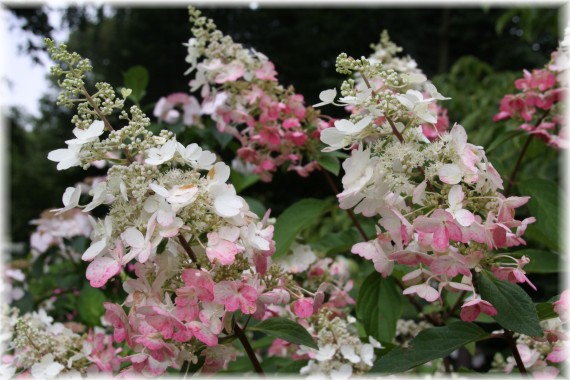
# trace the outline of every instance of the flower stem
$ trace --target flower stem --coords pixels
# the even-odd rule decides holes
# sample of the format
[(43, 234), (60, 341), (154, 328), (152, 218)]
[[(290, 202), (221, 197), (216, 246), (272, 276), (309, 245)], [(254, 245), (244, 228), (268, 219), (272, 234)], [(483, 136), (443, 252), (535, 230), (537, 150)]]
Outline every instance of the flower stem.
[(96, 104), (93, 99), (89, 94), (85, 87), (82, 87), (82, 91), (88, 102), (94, 110), (104, 123), (106, 127), (110, 132), (115, 130), (114, 129), (100, 110), (98, 106)]
[(392, 119), (390, 117), (386, 116), (385, 117), (386, 119), (390, 125), (394, 134), (402, 145), (404, 143), (404, 139), (400, 132), (398, 131), (396, 126)]
[(446, 315), (445, 317), (446, 319), (452, 316), (454, 313), (459, 307), (464, 298), (467, 293), (467, 291), (462, 291), (458, 297), (458, 298), (455, 303)]
[[(529, 134), (527, 139), (516, 162), (515, 166), (509, 178), (506, 190), (504, 195), (507, 197), (509, 196), (513, 184), (514, 184), (516, 176), (522, 162), (522, 160), (532, 140), (534, 134)], [(534, 126), (536, 129), (540, 125), (545, 118), (546, 118), (550, 111), (550, 109), (544, 112), (542, 116), (538, 119)]]
[(197, 257), (193, 251), (191, 247), (182, 234), (178, 234), (178, 239), (181, 245), (184, 249), (190, 258), (196, 265), (199, 270), (200, 266), (197, 260)]
[(527, 139), (516, 162), (515, 166), (508, 180), (508, 184), (506, 189), (505, 192), (505, 196), (508, 197), (510, 193), (512, 186), (514, 182), (521, 163), (524, 156), (528, 148), (533, 137), (533, 136), (534, 135), (530, 134)]
[[(356, 216), (352, 210), (351, 209), (347, 209), (345, 210), (350, 218), (362, 237), (365, 241), (368, 241), (369, 239), (366, 234)], [(335, 195), (335, 196), (340, 193), (337, 187), (329, 173), (324, 169), (321, 171), (323, 172), (328, 184)]]
[(234, 330), (235, 334), (238, 338), (242, 344), (256, 372), (260, 377), (264, 377), (264, 372), (258, 360), (248, 339), (244, 332), (236, 322), (234, 322)]
[(527, 371), (525, 367), (517, 347), (515, 337), (514, 339), (513, 332), (509, 330), (505, 330), (504, 334), (503, 335), (508, 342), (512, 351), (515, 361), (520, 372), (522, 376), (528, 376)]

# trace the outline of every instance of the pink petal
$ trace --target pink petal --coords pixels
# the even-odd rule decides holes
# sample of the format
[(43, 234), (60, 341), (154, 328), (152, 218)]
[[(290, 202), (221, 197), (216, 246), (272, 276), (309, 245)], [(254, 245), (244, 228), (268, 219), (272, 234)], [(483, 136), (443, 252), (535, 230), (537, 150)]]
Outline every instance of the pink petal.
[(309, 298), (301, 298), (299, 299), (293, 303), (293, 310), (296, 315), (301, 318), (306, 318), (310, 317), (313, 313), (313, 299)]
[(90, 281), (90, 285), (95, 288), (102, 287), (110, 278), (114, 276), (120, 272), (122, 268), (120, 264), (114, 259), (109, 257), (98, 257), (90, 263), (86, 271), (86, 278)]

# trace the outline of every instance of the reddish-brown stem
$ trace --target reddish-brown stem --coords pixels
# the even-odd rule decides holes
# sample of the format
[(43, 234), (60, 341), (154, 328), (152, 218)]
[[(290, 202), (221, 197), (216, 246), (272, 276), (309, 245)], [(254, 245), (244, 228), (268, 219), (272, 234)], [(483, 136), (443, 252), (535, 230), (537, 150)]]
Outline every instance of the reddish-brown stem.
[(404, 142), (403, 136), (401, 134), (397, 129), (396, 125), (395, 124), (391, 118), (387, 116), (385, 116), (386, 119), (390, 125), (394, 134), (397, 138), (399, 141), (399, 142), (403, 144)]
[(447, 373), (451, 373), (452, 371), (450, 361), (448, 356), (447, 356), (443, 358), (443, 361), (446, 374)]
[[(369, 239), (366, 234), (356, 216), (352, 210), (351, 209), (347, 209), (345, 210), (350, 218), (362, 237), (365, 241), (368, 241)], [(339, 191), (334, 181), (328, 172), (324, 169), (322, 171), (332, 191), (334, 192), (335, 196), (339, 193)]]
[(264, 377), (264, 372), (261, 366), (245, 333), (235, 321), (234, 323), (234, 330), (235, 334), (242, 344), (255, 370), (260, 376), (260, 377)]
[(509, 330), (505, 330), (504, 334), (503, 335), (508, 342), (510, 346), (514, 358), (521, 375), (526, 376), (528, 376), (527, 371), (525, 367), (517, 347), (515, 337), (514, 339), (513, 332)]
[(93, 99), (89, 94), (85, 87), (82, 87), (82, 91), (88, 102), (94, 110), (104, 123), (106, 128), (110, 131), (114, 131), (114, 129), (103, 114), (102, 113), (99, 108), (96, 104)]
[(193, 251), (191, 247), (182, 234), (178, 234), (178, 239), (181, 245), (184, 249), (192, 261), (192, 262), (196, 264), (197, 268), (200, 269), (200, 266), (197, 260), (197, 257)]
[(458, 297), (458, 298), (452, 307), (446, 315), (445, 317), (446, 319), (452, 316), (457, 309), (458, 309), (464, 298), (467, 293), (467, 291), (462, 291)]
[[(504, 196), (508, 197), (515, 181), (515, 179), (521, 164), (524, 156), (532, 140), (533, 136), (534, 135), (530, 134), (527, 139), (515, 164), (515, 166), (509, 178), (506, 190)], [(533, 127), (538, 127), (546, 117), (549, 114), (550, 110), (546, 110), (542, 116), (538, 120)]]

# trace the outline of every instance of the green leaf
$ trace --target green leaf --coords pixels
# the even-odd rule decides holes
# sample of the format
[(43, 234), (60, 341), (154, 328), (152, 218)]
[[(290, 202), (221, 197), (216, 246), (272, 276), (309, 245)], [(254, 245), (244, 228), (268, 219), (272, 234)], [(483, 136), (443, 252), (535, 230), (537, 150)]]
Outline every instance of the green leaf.
[(327, 202), (321, 200), (309, 198), (297, 202), (285, 210), (277, 219), (275, 226), (275, 232), (273, 238), (276, 245), (276, 251), (273, 256), (274, 259), (282, 255), (288, 251), (296, 236), (303, 230), (318, 221), (327, 208)]
[(393, 278), (384, 279), (379, 273), (375, 272), (367, 277), (361, 287), (358, 296), (356, 307), (357, 316), (363, 324), (368, 334), (380, 341), (392, 341), (395, 335), (397, 320), (400, 318), (402, 310), (402, 299), (399, 291)]
[(231, 134), (227, 133), (223, 133), (218, 130), (217, 127), (210, 128), (210, 132), (214, 138), (220, 145), (221, 148), (224, 149), (226, 148), (230, 141), (232, 141), (234, 137)]
[(338, 175), (340, 171), (340, 162), (338, 158), (332, 155), (326, 153), (322, 153), (317, 157), (317, 162), (326, 170), (330, 172), (336, 176), (338, 176)]
[(535, 305), (537, 314), (539, 319), (542, 320), (540, 321), (558, 317), (558, 314), (554, 311), (553, 306), (553, 304), (549, 302), (543, 302), (545, 303), (540, 303)]
[(560, 224), (559, 217), (559, 189), (556, 183), (538, 178), (531, 179), (533, 180), (524, 181), (519, 184), (519, 189), (522, 195), (529, 195), (533, 198), (529, 199), (528, 206), (532, 215), (537, 219), (536, 223), (529, 225), (526, 233), (538, 233), (540, 242), (546, 245), (555, 251), (559, 251), (559, 235), (558, 233)]
[(255, 213), (258, 217), (262, 218), (267, 210), (267, 209), (261, 202), (254, 198), (246, 196), (243, 196), (244, 200), (248, 203), (250, 210)]
[(353, 245), (361, 241), (362, 238), (355, 226), (349, 229), (344, 231), (325, 234), (321, 239), (311, 244), (312, 248), (327, 255), (332, 254), (337, 254), (349, 251)]
[(525, 250), (516, 251), (509, 254), (511, 256), (518, 258), (526, 255), (530, 260), (529, 264), (524, 266), (524, 271), (528, 273), (556, 273), (560, 271), (559, 260), (560, 262), (560, 256), (550, 251), (534, 249), (523, 249)]
[(504, 281), (497, 279), (493, 274), (488, 271), (482, 271), (478, 277), (479, 289), (482, 298), (490, 302), (497, 309), (497, 315), (493, 318), (504, 328), (530, 336), (543, 336), (543, 331), (539, 324), (539, 319), (534, 304), (529, 296), (520, 286)]
[(499, 136), (503, 138), (497, 138), (492, 140), (492, 141), (488, 146), (486, 150), (485, 150), (487, 155), (492, 151), (498, 147), (503, 145), (504, 143), (513, 138), (526, 134), (526, 132), (521, 130), (517, 130), (513, 131), (510, 131), (505, 133)]
[(289, 319), (277, 317), (278, 318), (270, 318), (263, 321), (254, 326), (250, 327), (249, 330), (258, 331), (287, 341), (293, 343), (317, 349), (317, 347), (312, 337), (306, 329), (299, 324)]
[(485, 338), (488, 334), (474, 323), (460, 322), (454, 322), (446, 326), (427, 329), (420, 332), (409, 344), (408, 348), (397, 347), (376, 361), (372, 370), (376, 372), (383, 372), (391, 374), (403, 372), (432, 360), (444, 357), (450, 354), (457, 349), (472, 342)]
[(81, 291), (77, 301), (77, 310), (78, 310), (80, 319), (89, 326), (97, 326), (101, 325), (100, 319), (104, 312), (103, 302), (107, 300), (103, 292), (90, 286), (86, 283)]
[(123, 74), (125, 87), (126, 87), (132, 90), (132, 92), (129, 96), (137, 105), (145, 94), (146, 89), (149, 81), (149, 71), (144, 67), (139, 65), (130, 68)]
[(234, 186), (237, 193), (241, 193), (242, 191), (258, 182), (260, 179), (260, 177), (256, 175), (246, 175), (234, 170), (232, 170), (230, 174), (230, 181)]
[(307, 361), (305, 360), (295, 360), (297, 361), (285, 362), (287, 364), (279, 366), (277, 370), (277, 373), (282, 374), (286, 373), (289, 374), (294, 374), (298, 376), (300, 372), (301, 368), (302, 368), (307, 365)]

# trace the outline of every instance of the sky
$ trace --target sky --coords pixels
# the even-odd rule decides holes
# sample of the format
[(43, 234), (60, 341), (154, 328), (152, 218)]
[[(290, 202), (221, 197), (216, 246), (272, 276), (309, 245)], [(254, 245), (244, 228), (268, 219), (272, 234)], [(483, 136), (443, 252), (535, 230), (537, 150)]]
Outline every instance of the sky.
[[(18, 46), (25, 42), (29, 35), (21, 29), (21, 21), (3, 7), (0, 7), (0, 47), (2, 55), (0, 61), (0, 106), (4, 114), (8, 107), (15, 106), (21, 108), (24, 112), (39, 117), (39, 99), (48, 91), (49, 59), (46, 53), (40, 56), (43, 64), (35, 64), (30, 57), (19, 51)], [(50, 24), (59, 27), (61, 19), (58, 9), (53, 9), (49, 13)], [(58, 43), (66, 40), (68, 34), (66, 30), (58, 30), (53, 37)]]

